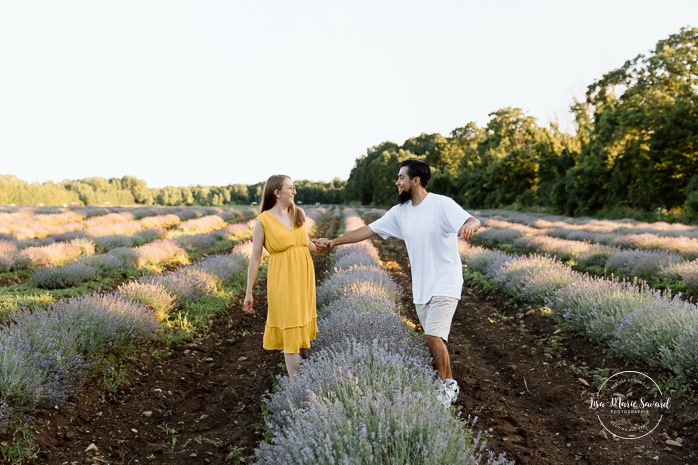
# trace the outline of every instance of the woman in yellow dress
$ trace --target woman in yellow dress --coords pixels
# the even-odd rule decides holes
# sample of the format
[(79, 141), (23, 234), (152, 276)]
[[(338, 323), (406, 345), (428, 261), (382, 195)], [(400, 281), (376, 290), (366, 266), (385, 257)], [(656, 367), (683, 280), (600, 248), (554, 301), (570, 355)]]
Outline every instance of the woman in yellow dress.
[(268, 179), (264, 188), (261, 211), (255, 222), (253, 234), (253, 248), (248, 270), (246, 295), (244, 301), (244, 310), (253, 314), (253, 298), (252, 291), (261, 261), (263, 246), (269, 253), (267, 288), (268, 311), (262, 346), (268, 350), (283, 350), (289, 376), (293, 377), (298, 371), (298, 353), (310, 347), (310, 341), (316, 338), (317, 328), (315, 274), (310, 251), (317, 252), (315, 244), (310, 240), (305, 224), (305, 215), (302, 209), (295, 206), (294, 199), (296, 191), (290, 178), (284, 175), (273, 175)]

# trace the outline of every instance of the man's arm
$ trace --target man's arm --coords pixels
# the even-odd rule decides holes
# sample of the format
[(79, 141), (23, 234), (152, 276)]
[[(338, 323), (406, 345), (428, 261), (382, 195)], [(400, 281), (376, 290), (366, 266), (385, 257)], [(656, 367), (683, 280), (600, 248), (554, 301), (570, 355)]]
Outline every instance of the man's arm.
[(362, 241), (371, 237), (375, 234), (368, 225), (360, 228), (332, 240), (329, 240), (325, 238), (318, 239), (317, 244), (320, 249), (330, 248), (339, 245), (354, 243)]

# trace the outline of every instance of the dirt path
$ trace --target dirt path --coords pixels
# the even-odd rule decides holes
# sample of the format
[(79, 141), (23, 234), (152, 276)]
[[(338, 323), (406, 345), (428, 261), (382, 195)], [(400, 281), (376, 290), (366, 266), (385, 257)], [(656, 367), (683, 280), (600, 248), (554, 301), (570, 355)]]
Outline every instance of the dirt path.
[[(282, 353), (264, 351), (261, 346), (266, 313), (261, 307), (253, 316), (242, 312), (242, 290), (235, 305), (211, 324), (211, 332), (197, 341), (177, 346), (153, 345), (144, 349), (121, 368), (126, 373), (124, 385), (114, 394), (103, 389), (101, 376), (87, 381), (84, 389), (68, 405), (39, 414), (32, 428), (41, 451), (39, 458), (31, 464), (161, 464), (174, 465), (247, 463), (253, 451), (263, 438), (261, 400), (266, 392), (272, 389), (275, 375), (285, 372)], [(318, 283), (326, 279), (329, 258), (326, 254), (313, 254)], [(332, 218), (319, 225), (318, 235), (333, 236), (337, 230), (339, 220)], [(261, 291), (258, 302), (265, 302), (266, 282), (260, 277), (254, 289)], [(86, 453), (93, 443), (96, 449)]]
[[(611, 373), (634, 369), (642, 369), (656, 380), (667, 376), (608, 356), (579, 338), (572, 338), (556, 343), (550, 337), (557, 329), (548, 317), (533, 312), (526, 316), (528, 309), (508, 305), (504, 297), (490, 294), (482, 290), (465, 286), (454, 320), (448, 346), (451, 355), (454, 375), (462, 387), (458, 403), (464, 414), (478, 416), (480, 428), (490, 433), (489, 447), (498, 452), (505, 452), (520, 464), (693, 464), (698, 462), (698, 422), (686, 419), (698, 411), (695, 401), (686, 405), (674, 404), (668, 417), (663, 418), (657, 431), (639, 440), (620, 440), (602, 432), (603, 428), (586, 402), (596, 390), (588, 373), (595, 368), (609, 369)], [(405, 290), (404, 303), (412, 320), (418, 321), (411, 304), (409, 265), (402, 242), (374, 240), (393, 277)], [(669, 438), (683, 441), (682, 447), (665, 443)]]

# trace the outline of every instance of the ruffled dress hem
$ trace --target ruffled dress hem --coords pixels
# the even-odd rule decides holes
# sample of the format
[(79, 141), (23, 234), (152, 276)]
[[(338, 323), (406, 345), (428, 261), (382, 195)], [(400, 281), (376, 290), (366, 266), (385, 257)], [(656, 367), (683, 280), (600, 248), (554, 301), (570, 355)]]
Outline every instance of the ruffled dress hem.
[(263, 348), (267, 350), (278, 350), (283, 349), (284, 353), (294, 354), (299, 353), (300, 349), (310, 348), (310, 341), (315, 339), (318, 332), (317, 321), (314, 317), (310, 322), (303, 326), (284, 328), (274, 327), (267, 323), (265, 327), (263, 342)]

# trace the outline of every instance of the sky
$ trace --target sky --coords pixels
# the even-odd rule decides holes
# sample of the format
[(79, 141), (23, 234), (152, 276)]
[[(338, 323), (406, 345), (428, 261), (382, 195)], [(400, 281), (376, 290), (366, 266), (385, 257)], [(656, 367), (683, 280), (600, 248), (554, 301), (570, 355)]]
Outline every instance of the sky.
[(472, 121), (485, 127), (492, 112), (505, 107), (519, 107), (545, 127), (553, 120), (569, 131), (575, 131), (569, 108), (575, 99), (583, 99), (587, 86), (639, 54), (649, 54), (657, 42), (687, 26), (698, 27), (698, 3), (694, 0), (585, 0), (492, 0), (488, 1), (298, 0), (112, 0), (0, 0), (0, 174), (12, 174), (28, 182), (131, 175), (146, 181), (149, 187), (202, 185), (253, 184), (276, 174), (317, 181), (348, 178), (356, 159), (383, 141), (403, 142), (422, 133), (448, 134)]

